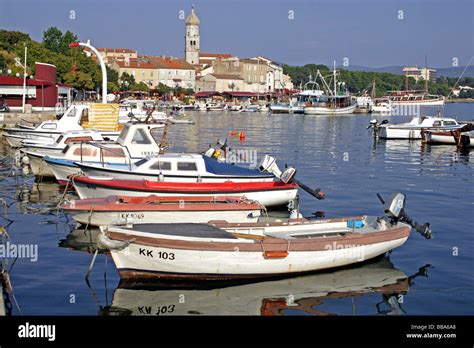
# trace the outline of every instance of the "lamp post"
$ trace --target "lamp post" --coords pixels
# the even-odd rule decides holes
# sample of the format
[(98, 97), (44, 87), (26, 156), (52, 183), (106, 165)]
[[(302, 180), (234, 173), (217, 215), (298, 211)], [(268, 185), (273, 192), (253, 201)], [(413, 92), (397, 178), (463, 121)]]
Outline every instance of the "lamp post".
[[(26, 93), (26, 88), (27, 68), (27, 47), (25, 43), (24, 48), (25, 46), (24, 60), (24, 64), (20, 63), (20, 58), (15, 58), (15, 65), (18, 66), (23, 67), (24, 70), (23, 75), (23, 88), (22, 107), (22, 113), (25, 113)], [(12, 70), (8, 70), (10, 74), (10, 72)]]
[(101, 67), (102, 77), (102, 103), (107, 104), (107, 73), (105, 63), (102, 56), (100, 54), (97, 50), (96, 48), (91, 45), (90, 46), (90, 41), (88, 39), (87, 43), (78, 42), (74, 42), (69, 45), (70, 48), (75, 48), (81, 46), (89, 48), (96, 56), (98, 59)]

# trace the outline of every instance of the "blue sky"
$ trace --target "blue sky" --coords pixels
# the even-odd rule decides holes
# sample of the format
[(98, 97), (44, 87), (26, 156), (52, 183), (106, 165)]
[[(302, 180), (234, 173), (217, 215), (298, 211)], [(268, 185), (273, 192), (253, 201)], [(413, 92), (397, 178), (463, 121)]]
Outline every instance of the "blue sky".
[[(293, 65), (312, 63), (332, 64), (333, 59), (340, 65), (345, 57), (349, 64), (376, 67), (394, 65), (423, 65), (427, 54), (430, 67), (451, 67), (454, 58), (458, 59), (460, 65), (464, 65), (474, 53), (474, 0), (294, 0), (199, 0), (186, 1), (118, 0), (0, 0), (0, 28), (27, 32), (34, 40), (41, 40), (43, 31), (54, 25), (63, 30), (71, 30), (82, 40), (90, 39), (95, 47), (124, 47), (136, 49), (143, 54), (162, 54), (182, 57), (184, 52), (184, 21), (179, 18), (179, 10), (185, 10), (187, 15), (193, 3), (201, 22), (201, 51), (231, 53), (240, 57), (263, 55), (278, 61)], [(69, 19), (70, 10), (75, 10), (76, 19)], [(295, 19), (289, 19), (289, 11), (293, 11)]]

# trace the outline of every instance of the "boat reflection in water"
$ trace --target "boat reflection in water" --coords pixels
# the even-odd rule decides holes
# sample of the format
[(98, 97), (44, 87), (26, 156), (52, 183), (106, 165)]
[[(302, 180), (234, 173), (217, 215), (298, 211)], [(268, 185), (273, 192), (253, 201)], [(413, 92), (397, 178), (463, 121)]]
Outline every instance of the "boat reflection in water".
[(47, 213), (54, 210), (55, 214), (57, 204), (59, 203), (63, 194), (60, 185), (55, 182), (49, 181), (44, 181), (42, 182), (34, 182), (33, 184), (25, 182), (16, 186), (16, 194), (17, 210), (22, 213)]
[[(100, 228), (86, 228), (83, 226), (79, 227), (74, 229), (63, 239), (59, 240), (59, 247), (67, 248), (78, 251), (82, 251), (90, 253), (94, 253), (97, 247), (97, 240), (100, 233)], [(99, 249), (99, 253), (106, 253), (107, 250)]]
[[(264, 316), (295, 315), (334, 315), (346, 313), (332, 313), (318, 308), (328, 300), (333, 299), (355, 298), (375, 293), (383, 295), (381, 301), (374, 306), (378, 314), (403, 314), (401, 295), (408, 293), (412, 280), (419, 276), (425, 276), (429, 265), (422, 267), (414, 276), (409, 276), (394, 267), (389, 258), (383, 257), (374, 262), (357, 267), (287, 279), (223, 287), (210, 289), (190, 288), (182, 285), (156, 284), (151, 288), (135, 283), (120, 283), (114, 293), (111, 306), (101, 308), (99, 315), (260, 315)], [(356, 313), (352, 308), (352, 314)]]

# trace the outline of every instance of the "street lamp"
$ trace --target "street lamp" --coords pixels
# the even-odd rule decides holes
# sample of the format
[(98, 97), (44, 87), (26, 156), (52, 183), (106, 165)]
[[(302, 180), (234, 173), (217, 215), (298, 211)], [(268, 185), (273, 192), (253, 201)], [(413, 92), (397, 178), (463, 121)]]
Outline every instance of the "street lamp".
[(74, 42), (69, 45), (70, 48), (75, 48), (81, 46), (89, 48), (96, 56), (99, 61), (101, 67), (102, 77), (102, 103), (107, 104), (107, 73), (105, 63), (102, 56), (97, 50), (96, 48), (90, 45), (90, 40), (88, 40), (87, 43), (78, 42)]
[[(25, 49), (24, 58), (24, 64), (21, 64), (20, 58), (15, 58), (15, 65), (21, 67), (23, 67), (24, 71), (23, 76), (23, 89), (22, 108), (22, 112), (25, 113), (26, 93), (26, 88), (27, 68), (27, 47), (25, 43), (24, 45)], [(16, 73), (17, 77), (19, 77), (19, 73)], [(8, 72), (11, 73), (11, 71), (9, 68)]]

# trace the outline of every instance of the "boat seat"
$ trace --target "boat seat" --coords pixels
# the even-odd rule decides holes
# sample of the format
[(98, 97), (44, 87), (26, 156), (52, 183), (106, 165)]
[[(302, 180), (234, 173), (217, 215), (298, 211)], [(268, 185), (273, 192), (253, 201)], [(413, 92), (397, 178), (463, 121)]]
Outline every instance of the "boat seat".
[(237, 239), (237, 238), (230, 233), (216, 227), (207, 224), (189, 223), (174, 224), (170, 223), (145, 223), (143, 224), (134, 224), (133, 227), (123, 227), (123, 229), (139, 232), (160, 234), (167, 235), (181, 236), (185, 237), (208, 238)]

